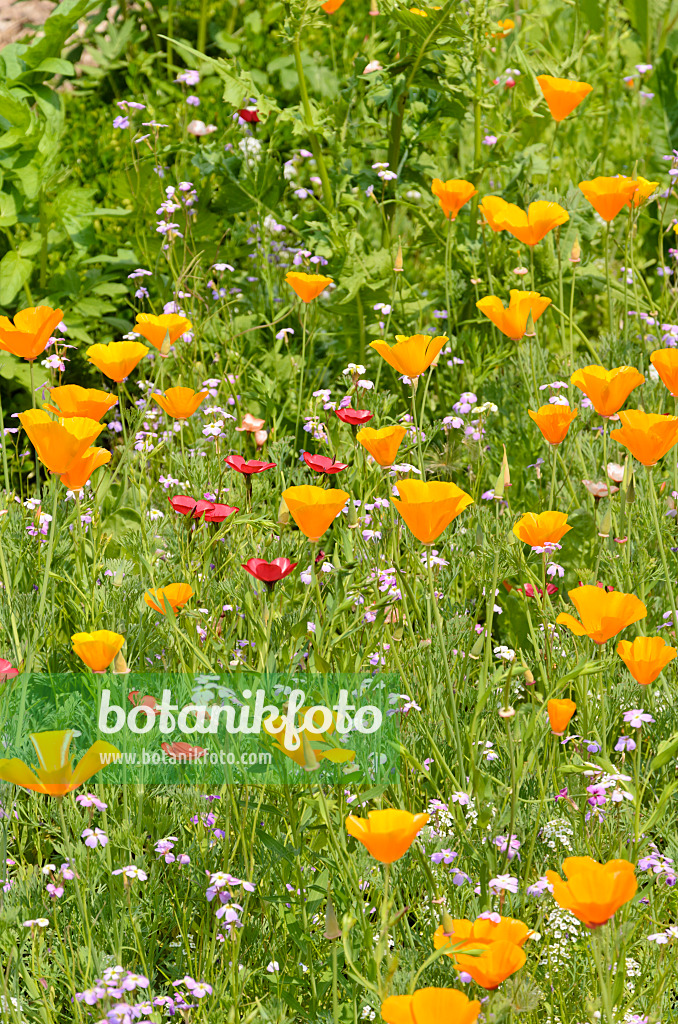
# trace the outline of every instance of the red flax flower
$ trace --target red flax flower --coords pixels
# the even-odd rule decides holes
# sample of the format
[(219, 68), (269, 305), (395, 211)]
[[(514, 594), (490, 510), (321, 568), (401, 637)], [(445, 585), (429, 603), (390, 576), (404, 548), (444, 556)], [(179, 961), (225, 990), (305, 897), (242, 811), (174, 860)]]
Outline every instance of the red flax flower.
[(264, 559), (253, 557), (241, 565), (247, 572), (258, 580), (265, 583), (271, 591), (275, 584), (293, 572), (298, 563), (292, 563), (288, 558), (280, 557), (269, 562)]
[(178, 741), (170, 744), (165, 742), (161, 744), (161, 748), (166, 755), (178, 761), (187, 762), (196, 761), (207, 754), (208, 750), (205, 748), (194, 746), (185, 741)]
[(628, 449), (635, 458), (646, 466), (654, 466), (678, 441), (678, 416), (649, 414), (639, 410), (626, 410), (618, 413), (623, 426), (610, 432), (610, 437)]
[(600, 645), (617, 635), (621, 630), (647, 616), (647, 609), (641, 600), (634, 595), (615, 591), (608, 592), (596, 586), (586, 585), (569, 591), (568, 595), (580, 616), (581, 622), (568, 613), (560, 613), (555, 622), (566, 626), (577, 636), (587, 636), (595, 643)]
[(303, 458), (306, 465), (316, 473), (329, 475), (336, 474), (346, 469), (348, 464), (344, 464), (337, 461), (326, 456), (317, 455), (307, 452), (303, 452)]
[(249, 475), (261, 473), (271, 468), (276, 468), (277, 464), (255, 460), (246, 460), (240, 455), (235, 454), (227, 456), (224, 460), (229, 467), (244, 475)]
[(373, 418), (373, 414), (367, 410), (360, 410), (349, 408), (335, 410), (336, 414), (340, 420), (353, 426), (358, 426), (366, 423)]
[(623, 905), (631, 900), (637, 891), (637, 883), (634, 864), (625, 860), (612, 860), (602, 864), (589, 857), (568, 857), (563, 861), (562, 869), (567, 879), (567, 883), (555, 871), (546, 871), (546, 877), (553, 886), (553, 897), (558, 904), (572, 913), (589, 928), (593, 929), (606, 923)]

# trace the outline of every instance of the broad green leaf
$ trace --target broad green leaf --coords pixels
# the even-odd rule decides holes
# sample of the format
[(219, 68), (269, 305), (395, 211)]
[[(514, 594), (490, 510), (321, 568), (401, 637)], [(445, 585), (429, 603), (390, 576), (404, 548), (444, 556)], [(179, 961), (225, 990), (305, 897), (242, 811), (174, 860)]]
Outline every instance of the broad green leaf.
[(23, 258), (13, 251), (6, 253), (0, 262), (0, 305), (7, 306), (12, 302), (17, 294), (30, 277), (33, 267), (33, 262)]
[(661, 742), (657, 749), (657, 753), (650, 764), (650, 771), (654, 771), (662, 767), (670, 761), (675, 758), (678, 753), (678, 732), (668, 739)]
[(0, 193), (0, 227), (7, 227), (16, 223), (17, 219), (17, 214), (15, 197), (10, 193)]

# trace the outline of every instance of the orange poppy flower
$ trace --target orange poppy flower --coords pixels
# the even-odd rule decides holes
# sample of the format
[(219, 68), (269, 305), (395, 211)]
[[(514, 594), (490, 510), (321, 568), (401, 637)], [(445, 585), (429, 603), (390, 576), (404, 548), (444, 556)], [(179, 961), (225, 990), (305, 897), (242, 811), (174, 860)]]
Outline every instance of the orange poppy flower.
[(678, 416), (649, 414), (639, 410), (627, 410), (618, 413), (623, 426), (610, 432), (610, 437), (628, 449), (637, 460), (646, 466), (654, 466), (678, 441)]
[(660, 378), (673, 397), (678, 397), (678, 349), (672, 348), (667, 348), (653, 351), (650, 357), (650, 361), (655, 368)]
[(73, 491), (80, 491), (96, 469), (111, 461), (111, 452), (105, 449), (97, 447), (90, 447), (74, 461), (66, 472), (62, 473), (60, 478), (63, 485)]
[(581, 103), (592, 90), (593, 86), (587, 83), (558, 78), (547, 75), (539, 75), (537, 79), (552, 116), (556, 122), (561, 122)]
[(332, 14), (336, 12), (343, 4), (344, 0), (326, 0), (326, 2), (321, 4), (322, 9), (328, 14)]
[(377, 429), (366, 427), (360, 430), (356, 435), (357, 440), (375, 460), (381, 467), (389, 467), (393, 464), (399, 447), (407, 431), (406, 427), (399, 425), (395, 425)]
[(483, 214), (491, 230), (498, 232), (505, 230), (505, 225), (504, 221), (507, 211), (511, 205), (501, 197), (495, 196), (485, 196), (479, 204), (479, 209)]
[(514, 204), (506, 203), (503, 209), (498, 214), (502, 229), (507, 231), (514, 237), (525, 244), (535, 246), (554, 228), (563, 224), (569, 220), (569, 215), (565, 209), (555, 202), (543, 201), (531, 202), (526, 212)]
[(507, 308), (503, 306), (501, 299), (496, 296), (486, 296), (476, 302), (477, 308), (504, 334), (512, 340), (517, 341), (523, 337), (527, 328), (528, 320), (531, 314), (534, 323), (551, 303), (551, 299), (541, 295), (537, 292), (512, 289), (510, 293), (510, 302)]
[(98, 631), (77, 633), (71, 637), (74, 652), (94, 673), (101, 674), (107, 669), (123, 646), (125, 641), (124, 636), (108, 630), (96, 630)]
[(624, 177), (608, 177), (600, 176), (592, 180), (579, 183), (578, 187), (599, 215), (607, 222), (612, 221), (625, 205), (629, 204), (638, 188), (638, 182)]
[[(526, 961), (526, 954), (520, 945), (505, 939), (485, 942), (479, 938), (471, 938), (466, 945), (469, 952), (458, 951), (453, 954), (453, 965), (456, 970), (468, 973), (478, 985), (488, 990), (494, 990), (508, 977), (523, 967)], [(482, 948), (482, 952), (479, 956), (471, 952)]]
[(155, 349), (162, 350), (168, 341), (169, 346), (173, 345), (179, 337), (193, 328), (190, 320), (184, 316), (174, 313), (157, 315), (142, 313), (137, 315), (134, 331), (143, 336)]
[(630, 181), (635, 181), (637, 188), (631, 200), (625, 204), (630, 207), (632, 203), (635, 208), (640, 206), (642, 202), (650, 198), (659, 186), (660, 182), (650, 181), (640, 176), (636, 179), (627, 179)]
[(96, 344), (87, 348), (87, 355), (89, 362), (95, 366), (107, 377), (117, 382), (121, 382), (133, 371), (140, 361), (150, 350), (140, 342), (126, 341), (104, 344)]
[(389, 864), (401, 858), (407, 851), (417, 835), (429, 820), (429, 813), (412, 814), (403, 810), (387, 809), (368, 812), (367, 819), (351, 815), (346, 818), (345, 825), (349, 834), (360, 841), (374, 858), (382, 863)]
[(590, 399), (596, 412), (603, 417), (609, 417), (616, 414), (622, 407), (632, 390), (644, 383), (645, 378), (635, 367), (623, 366), (607, 370), (601, 366), (593, 364), (576, 371), (571, 376), (571, 383), (580, 390)]
[(143, 597), (148, 606), (163, 615), (165, 614), (165, 600), (169, 603), (174, 612), (183, 607), (190, 599), (193, 596), (194, 592), (190, 585), (185, 583), (173, 583), (164, 587), (155, 589), (151, 587)]
[(386, 1024), (440, 1024), (446, 1020), (455, 1024), (475, 1024), (480, 1013), (481, 1003), (477, 1000), (469, 1000), (465, 994), (458, 990), (429, 987), (415, 991), (412, 995), (389, 996), (381, 1005), (381, 1015)]
[(506, 38), (515, 27), (515, 23), (512, 19), (508, 18), (497, 21), (497, 24), (500, 31), (492, 33), (492, 38)]
[(455, 518), (474, 501), (472, 497), (453, 483), (436, 481), (427, 482), (411, 479), (399, 480), (396, 485), (399, 495), (399, 500), (392, 496), (391, 500), (413, 534), (424, 544), (432, 544)]
[(547, 702), (547, 710), (549, 721), (553, 734), (557, 736), (562, 736), (570, 722), (576, 710), (577, 706), (575, 702), (569, 699), (552, 699)]
[(29, 410), (18, 415), (23, 428), (31, 441), (41, 462), (52, 472), (58, 475), (68, 472), (76, 462), (86, 451), (104, 428), (102, 424), (88, 418), (74, 417), (58, 422), (53, 421), (46, 411), (40, 410)]
[(75, 767), (69, 750), (74, 734), (73, 730), (57, 730), (31, 734), (30, 739), (36, 751), (38, 764), (30, 767), (18, 758), (0, 760), (0, 779), (30, 790), (57, 797), (61, 797), (77, 788), (103, 768), (108, 763), (115, 763), (115, 756), (120, 754), (119, 749), (104, 741), (96, 741), (86, 752)]
[(304, 485), (287, 488), (283, 493), (282, 497), (300, 531), (312, 542), (317, 542), (344, 507), (350, 496), (347, 492), (339, 489), (326, 489), (313, 485)]
[(635, 681), (644, 686), (648, 685), (656, 680), (661, 672), (678, 654), (678, 650), (674, 647), (667, 645), (663, 637), (656, 636), (652, 637), (636, 637), (633, 642), (623, 640), (619, 641), (616, 649)]
[(513, 528), (513, 533), (518, 539), (532, 547), (543, 547), (546, 543), (557, 544), (564, 535), (573, 528), (567, 524), (568, 514), (556, 511), (547, 511), (540, 513), (525, 513), (519, 521)]
[(164, 395), (155, 393), (150, 396), (170, 417), (177, 419), (186, 419), (193, 415), (209, 392), (207, 390), (199, 392), (187, 387), (176, 387), (167, 389)]
[(571, 424), (578, 415), (578, 410), (568, 406), (550, 404), (540, 407), (537, 412), (528, 409), (528, 415), (536, 423), (545, 439), (552, 445), (558, 445), (565, 439)]
[[(452, 924), (452, 932), (446, 932), (441, 924), (434, 934), (434, 948), (439, 949), (449, 946), (456, 946), (461, 942), (467, 943), (467, 948), (471, 948), (471, 940), (479, 940), (483, 943), (488, 943), (496, 941), (509, 941), (521, 947), (532, 933), (528, 926), (523, 922), (517, 919), (500, 916), (498, 921), (494, 920), (493, 917), (479, 917), (473, 922), (463, 919), (453, 919)], [(446, 955), (453, 957), (456, 954), (452, 951)]]
[[(265, 732), (274, 739), (273, 747), (287, 756), (302, 768), (307, 767), (309, 754), (319, 761), (324, 760), (337, 764), (355, 761), (356, 752), (341, 746), (337, 748), (326, 743), (325, 736), (331, 736), (336, 730), (337, 715), (333, 714), (331, 724), (325, 729), (324, 715), (319, 711), (314, 714), (313, 721), (316, 731), (312, 734), (306, 733), (308, 744), (304, 744), (304, 732), (299, 732), (299, 727), (303, 724), (306, 714), (311, 708), (303, 707), (297, 710), (297, 721), (294, 727), (287, 732), (285, 719), (281, 717), (265, 719), (262, 723)], [(325, 745), (317, 748), (312, 745), (319, 742)]]
[(438, 199), (445, 217), (454, 221), (460, 210), (471, 198), (477, 194), (477, 190), (473, 184), (463, 179), (452, 179), (445, 181), (437, 178), (432, 180), (432, 192)]
[(55, 310), (48, 306), (28, 307), (16, 313), (13, 322), (5, 316), (0, 316), (0, 350), (8, 352), (32, 362), (43, 352), (53, 331), (63, 318), (63, 311), (59, 309)]
[(563, 860), (562, 869), (568, 881), (564, 882), (560, 875), (551, 870), (546, 872), (546, 877), (553, 886), (553, 897), (558, 904), (572, 913), (589, 928), (595, 928), (607, 922), (619, 908), (632, 899), (638, 889), (634, 864), (625, 860), (612, 860), (602, 864), (589, 857), (570, 857)]
[(67, 385), (50, 389), (50, 399), (55, 402), (57, 406), (47, 405), (45, 408), (62, 418), (77, 417), (83, 417), (98, 421), (118, 402), (117, 396), (97, 389), (87, 389), (77, 385)]
[(588, 585), (575, 588), (567, 593), (580, 616), (581, 622), (568, 613), (560, 613), (555, 622), (566, 626), (577, 636), (587, 636), (597, 644), (602, 644), (616, 635), (623, 629), (648, 615), (646, 607), (635, 595), (614, 591), (608, 591), (596, 586)]
[(308, 274), (303, 272), (289, 271), (285, 277), (286, 282), (301, 299), (304, 303), (309, 303), (319, 296), (333, 281), (331, 277), (315, 274)]
[(427, 370), (437, 357), (448, 340), (447, 336), (432, 337), (428, 335), (418, 335), (410, 336), (396, 335), (396, 344), (390, 347), (385, 340), (374, 341), (369, 345), (376, 351), (398, 372), (413, 380)]

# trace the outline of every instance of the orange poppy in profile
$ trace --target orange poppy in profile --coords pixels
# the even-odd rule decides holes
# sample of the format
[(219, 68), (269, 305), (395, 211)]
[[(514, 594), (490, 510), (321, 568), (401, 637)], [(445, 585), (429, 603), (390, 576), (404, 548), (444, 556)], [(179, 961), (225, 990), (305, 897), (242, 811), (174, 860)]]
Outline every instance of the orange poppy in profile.
[(573, 700), (566, 699), (552, 699), (547, 702), (547, 710), (549, 721), (553, 734), (557, 736), (562, 736), (570, 722), (576, 710), (577, 706)]
[(479, 204), (479, 208), (492, 231), (499, 232), (505, 230), (504, 218), (507, 210), (511, 205), (501, 197), (495, 196), (485, 196)]
[(309, 303), (319, 296), (329, 285), (333, 283), (333, 279), (329, 276), (293, 271), (287, 273), (285, 280), (287, 283), (304, 303)]
[(150, 396), (170, 417), (177, 419), (187, 419), (195, 413), (205, 397), (210, 393), (206, 390), (199, 392), (187, 387), (175, 387), (166, 389), (165, 395), (154, 393)]
[(85, 452), (104, 428), (102, 424), (88, 418), (74, 417), (58, 422), (51, 419), (47, 412), (40, 410), (29, 410), (18, 415), (23, 428), (31, 441), (41, 462), (52, 472), (58, 475), (68, 472), (74, 464)]
[(55, 310), (48, 306), (28, 307), (16, 313), (13, 322), (5, 316), (0, 316), (0, 350), (9, 352), (16, 356), (32, 362), (43, 352), (53, 331), (63, 318), (63, 312), (60, 308)]
[(114, 659), (125, 643), (125, 638), (120, 634), (107, 630), (96, 630), (98, 631), (76, 633), (71, 638), (74, 653), (95, 673), (101, 674), (110, 666)]
[(431, 481), (426, 482), (412, 478), (398, 481), (396, 487), (400, 498), (391, 497), (391, 500), (413, 535), (424, 544), (432, 544), (455, 518), (473, 502), (473, 498), (452, 482)]
[[(450, 954), (453, 958), (453, 965), (456, 970), (468, 973), (478, 985), (490, 991), (495, 989), (507, 978), (523, 967), (526, 961), (526, 954), (520, 945), (506, 939), (485, 942), (479, 938), (470, 938), (464, 947), (470, 951), (463, 953), (463, 949)], [(478, 950), (483, 950), (478, 956)]]
[(660, 182), (650, 181), (640, 176), (636, 179), (627, 179), (635, 182), (637, 188), (631, 200), (628, 201), (626, 205), (631, 207), (631, 205), (636, 208), (640, 206), (642, 202), (650, 198), (660, 185)]
[(631, 900), (637, 891), (637, 883), (634, 864), (625, 860), (612, 860), (602, 864), (589, 857), (566, 857), (561, 867), (568, 881), (566, 882), (553, 870), (546, 871), (547, 880), (553, 885), (553, 897), (558, 904), (572, 913), (589, 928), (596, 928), (606, 923), (623, 905)]
[(374, 858), (384, 864), (389, 864), (400, 859), (407, 851), (418, 834), (429, 820), (429, 813), (412, 814), (404, 810), (386, 809), (369, 811), (366, 819), (351, 814), (346, 818), (345, 825), (349, 834), (360, 841)]
[(84, 388), (78, 385), (67, 385), (50, 389), (50, 400), (56, 403), (56, 407), (48, 404), (45, 408), (62, 418), (75, 417), (83, 417), (99, 421), (118, 401), (117, 396), (101, 390)]
[(432, 192), (438, 199), (445, 217), (454, 221), (460, 210), (471, 198), (477, 194), (477, 190), (473, 184), (463, 179), (452, 179), (444, 181), (435, 177), (432, 182)]
[(663, 637), (658, 636), (650, 637), (635, 637), (633, 642), (623, 640), (619, 641), (616, 650), (636, 682), (644, 686), (654, 682), (662, 671), (678, 655), (678, 650), (674, 647), (667, 645)]
[(553, 77), (548, 75), (539, 75), (537, 79), (552, 116), (556, 122), (561, 122), (581, 103), (592, 90), (593, 86), (588, 83)]
[(524, 335), (527, 329), (528, 320), (531, 314), (534, 323), (551, 303), (551, 299), (543, 296), (539, 292), (511, 289), (509, 307), (504, 307), (501, 299), (496, 296), (486, 296), (476, 302), (477, 308), (504, 334), (512, 340), (519, 341)]
[(151, 588), (144, 594), (144, 600), (149, 607), (163, 615), (166, 613), (165, 600), (169, 603), (174, 612), (183, 607), (195, 593), (190, 585), (185, 583), (173, 583), (161, 588)]
[(628, 449), (635, 458), (645, 466), (654, 466), (678, 441), (678, 416), (649, 414), (639, 410), (627, 410), (618, 413), (623, 426), (610, 432), (610, 437)]
[(678, 349), (674, 348), (664, 348), (666, 349), (656, 350), (651, 353), (650, 360), (657, 372), (660, 378), (673, 397), (678, 397)]
[[(446, 931), (441, 924), (434, 934), (434, 945), (437, 950), (449, 946), (456, 946), (462, 942), (467, 944), (467, 948), (471, 948), (471, 940), (480, 940), (484, 943), (499, 941), (509, 941), (521, 947), (532, 933), (529, 927), (523, 922), (516, 919), (493, 914), (476, 918), (474, 922), (464, 919), (452, 919), (452, 931)], [(447, 956), (455, 956), (454, 951), (450, 951)]]
[(104, 375), (117, 382), (121, 382), (133, 371), (140, 361), (150, 350), (140, 342), (127, 341), (96, 344), (87, 349), (88, 361), (98, 368)]
[(648, 609), (639, 598), (634, 595), (615, 591), (607, 591), (594, 585), (585, 585), (569, 591), (568, 595), (580, 616), (581, 622), (568, 613), (560, 613), (555, 622), (566, 626), (577, 636), (587, 636), (597, 644), (602, 644), (617, 635), (621, 630), (645, 617)]
[(317, 542), (344, 507), (350, 496), (347, 492), (336, 488), (326, 489), (313, 485), (304, 485), (287, 488), (281, 495), (300, 531), (312, 542)]
[(622, 407), (632, 390), (645, 382), (645, 378), (635, 367), (623, 366), (607, 370), (601, 366), (593, 364), (576, 371), (570, 376), (571, 383), (585, 394), (590, 400), (596, 412), (603, 417), (609, 417), (616, 414)]
[(111, 461), (111, 452), (105, 449), (97, 447), (90, 447), (78, 458), (74, 461), (66, 472), (62, 473), (60, 478), (63, 485), (73, 491), (80, 491), (96, 470)]
[(412, 379), (418, 377), (428, 369), (437, 357), (448, 340), (447, 336), (432, 337), (428, 335), (419, 334), (411, 336), (396, 335), (396, 343), (390, 347), (385, 340), (380, 340), (370, 343), (370, 347), (376, 351), (398, 372)]
[(632, 179), (621, 177), (608, 177), (600, 176), (592, 180), (579, 183), (578, 187), (602, 219), (608, 222), (612, 221), (625, 205), (629, 204), (638, 188), (638, 182)]
[(411, 995), (390, 996), (381, 1003), (381, 1016), (387, 1024), (442, 1024), (442, 1022), (454, 1022), (454, 1024), (475, 1024), (480, 1013), (481, 1003), (477, 1000), (470, 1000), (465, 994), (457, 990), (431, 987), (417, 990)]
[(568, 514), (556, 511), (546, 511), (541, 513), (525, 513), (519, 521), (513, 526), (513, 533), (518, 539), (532, 547), (542, 547), (546, 544), (557, 544), (565, 534), (573, 528), (567, 524)]
[(326, 2), (321, 4), (322, 9), (329, 14), (333, 14), (341, 7), (345, 0), (326, 0)]
[(366, 427), (360, 430), (356, 435), (356, 439), (368, 452), (381, 467), (389, 467), (394, 463), (399, 447), (407, 431), (405, 426), (395, 425), (377, 429)]
[(528, 409), (528, 415), (536, 423), (545, 439), (552, 445), (559, 445), (565, 438), (572, 423), (578, 414), (578, 409), (572, 409), (569, 405), (549, 404), (539, 408), (537, 412)]
[(161, 350), (174, 344), (178, 338), (192, 329), (191, 321), (184, 316), (176, 313), (157, 315), (142, 313), (136, 316), (135, 332), (141, 334), (154, 348)]

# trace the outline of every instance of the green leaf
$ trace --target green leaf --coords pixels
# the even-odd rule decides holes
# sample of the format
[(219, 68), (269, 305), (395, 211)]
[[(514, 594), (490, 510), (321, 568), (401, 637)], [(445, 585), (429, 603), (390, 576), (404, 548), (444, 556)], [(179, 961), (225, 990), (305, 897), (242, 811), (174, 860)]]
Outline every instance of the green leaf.
[(603, 12), (601, 8), (599, 0), (580, 0), (580, 8), (593, 31), (597, 32), (601, 30), (604, 23)]
[(656, 755), (650, 764), (650, 771), (654, 771), (662, 767), (670, 761), (675, 758), (678, 753), (678, 732), (668, 739), (661, 742), (658, 747)]
[(0, 227), (7, 227), (17, 223), (17, 214), (15, 197), (11, 194), (5, 193), (0, 193)]
[(668, 50), (664, 50), (656, 67), (656, 74), (659, 97), (664, 111), (669, 139), (672, 148), (678, 148), (678, 93), (677, 78), (675, 68), (675, 55)]
[[(43, 26), (43, 37), (35, 41), (24, 49), (20, 54), (20, 58), (31, 72), (39, 71), (43, 63), (51, 58), (59, 58), (64, 45), (77, 26), (78, 22), (98, 5), (98, 0), (63, 0), (52, 13)], [(65, 73), (51, 71), (50, 74), (57, 73)]]
[(4, 352), (0, 352), (0, 377), (6, 380), (12, 380), (20, 384), (30, 392), (30, 367), (28, 363), (9, 353)]
[(21, 288), (29, 280), (33, 267), (33, 262), (23, 258), (13, 251), (6, 253), (0, 262), (0, 305), (7, 306), (11, 303)]

